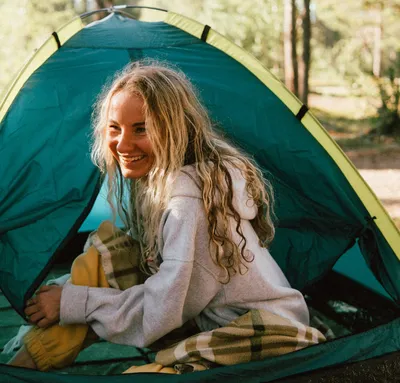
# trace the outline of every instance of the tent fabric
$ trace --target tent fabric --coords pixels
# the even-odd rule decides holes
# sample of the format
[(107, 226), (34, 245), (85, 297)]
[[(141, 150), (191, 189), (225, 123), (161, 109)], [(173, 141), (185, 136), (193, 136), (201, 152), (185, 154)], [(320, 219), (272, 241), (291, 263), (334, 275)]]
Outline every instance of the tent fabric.
[[(379, 202), (341, 151), (309, 111), (300, 121), (295, 116), (303, 106), (276, 78), (248, 54), (212, 30), (208, 34), (206, 43), (200, 39), (204, 26), (182, 16), (169, 13), (164, 22), (146, 23), (113, 13), (106, 18), (84, 28), (76, 19), (61, 33), (60, 48), (53, 36), (38, 58), (33, 58), (14, 84), (2, 105), (0, 116), (0, 155), (7, 163), (0, 170), (0, 287), (16, 310), (21, 313), (25, 301), (42, 281), (67, 239), (76, 232), (93, 204), (99, 185), (99, 173), (90, 160), (90, 117), (97, 95), (117, 71), (132, 61), (145, 59), (165, 61), (184, 71), (196, 87), (216, 126), (245, 150), (252, 154), (273, 184), (276, 197), (277, 234), (271, 252), (295, 288), (303, 289), (324, 276), (341, 256), (358, 241), (362, 253), (371, 270), (394, 301), (400, 302), (400, 235)], [(341, 339), (289, 355), (284, 359), (274, 359), (207, 373), (202, 377), (211, 380), (227, 375), (253, 374), (255, 380), (262, 375), (265, 382), (267, 369), (277, 370), (276, 379), (281, 373), (291, 374), (337, 363), (380, 355), (399, 349), (398, 321), (384, 327), (388, 342), (381, 343), (376, 331)], [(0, 372), (17, 378), (20, 370), (1, 366)], [(374, 349), (360, 347), (360, 338), (369, 339)], [(68, 381), (62, 375), (47, 381)], [(38, 375), (24, 371), (25, 379)], [(40, 375), (41, 380), (51, 379), (52, 375)], [(173, 378), (156, 376), (155, 380)], [(281, 370), (283, 360), (288, 368)], [(341, 348), (347, 350), (339, 357)], [(115, 381), (126, 378), (115, 376)]]
[(62, 383), (66, 382), (83, 383), (99, 382), (103, 381), (112, 383), (123, 382), (141, 382), (145, 379), (149, 382), (233, 382), (268, 382), (307, 371), (313, 371), (323, 368), (350, 362), (354, 363), (397, 351), (400, 349), (400, 318), (389, 323), (366, 332), (342, 338), (311, 347), (292, 353), (260, 361), (219, 368), (191, 374), (176, 375), (143, 373), (126, 375), (96, 376), (83, 375), (68, 375), (46, 372), (47, 373), (0, 365), (0, 377), (7, 377), (9, 383), (22, 381), (26, 383), (34, 382), (51, 383)]

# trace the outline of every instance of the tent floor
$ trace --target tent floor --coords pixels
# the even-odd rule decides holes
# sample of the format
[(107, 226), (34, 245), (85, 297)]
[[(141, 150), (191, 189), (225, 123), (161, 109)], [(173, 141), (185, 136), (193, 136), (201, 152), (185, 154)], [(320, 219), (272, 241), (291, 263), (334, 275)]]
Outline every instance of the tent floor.
[(360, 362), (347, 364), (342, 366), (337, 366), (330, 368), (321, 369), (314, 372), (310, 372), (293, 376), (287, 378), (276, 380), (277, 383), (347, 383), (361, 382), (388, 383), (400, 382), (400, 351), (390, 354)]
[[(367, 330), (388, 322), (400, 316), (400, 311), (393, 303), (377, 294), (370, 291), (348, 278), (332, 272), (306, 291), (306, 296), (312, 315), (316, 315), (333, 330), (335, 336), (339, 337)], [(154, 361), (154, 354), (150, 350), (113, 344), (101, 340), (82, 351), (73, 365), (63, 370), (64, 373), (75, 374), (104, 375), (121, 373), (133, 365), (142, 365)], [(282, 380), (282, 382), (338, 382), (342, 383), (358, 381), (389, 382), (400, 381), (400, 352), (374, 359), (317, 371)], [(10, 339), (17, 334), (21, 325), (26, 324), (22, 318), (14, 311), (5, 297), (0, 292), (0, 346), (1, 350)], [(56, 264), (49, 275), (48, 279), (54, 278), (69, 272), (69, 263)], [(0, 363), (6, 363), (12, 355), (0, 354)]]

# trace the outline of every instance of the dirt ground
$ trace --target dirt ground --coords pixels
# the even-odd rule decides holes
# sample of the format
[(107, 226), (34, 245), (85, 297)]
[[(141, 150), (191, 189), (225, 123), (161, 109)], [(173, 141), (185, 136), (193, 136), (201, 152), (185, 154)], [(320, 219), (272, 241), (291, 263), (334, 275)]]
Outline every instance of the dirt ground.
[(390, 215), (395, 221), (400, 229), (400, 147), (393, 147), (386, 150), (366, 149), (351, 150), (346, 152), (347, 155), (359, 170), (360, 173), (381, 201)]

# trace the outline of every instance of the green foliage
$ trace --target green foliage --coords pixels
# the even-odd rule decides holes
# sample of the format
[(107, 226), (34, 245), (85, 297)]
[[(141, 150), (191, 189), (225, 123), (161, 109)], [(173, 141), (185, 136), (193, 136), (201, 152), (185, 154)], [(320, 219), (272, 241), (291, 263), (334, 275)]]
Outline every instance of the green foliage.
[(0, 46), (0, 61), (2, 70), (0, 72), (0, 95), (6, 90), (7, 85), (26, 61), (32, 54), (51, 34), (54, 31), (70, 20), (76, 15), (73, 6), (73, 1), (59, 0), (21, 0), (17, 1), (13, 0), (2, 0), (0, 3), (0, 40), (2, 43)]
[[(314, 42), (314, 58), (318, 58), (313, 63), (315, 72), (323, 73), (328, 66), (350, 85), (356, 88), (362, 86), (366, 78), (372, 74), (373, 51), (376, 37), (375, 33), (379, 23), (379, 18), (382, 17), (383, 31), (381, 39), (382, 67), (383, 71), (390, 63), (389, 57), (391, 52), (399, 50), (400, 42), (398, 38), (400, 34), (399, 12), (400, 8), (400, 0), (371, 1), (367, 0), (353, 0), (349, 2), (338, 2), (334, 0), (325, 0), (317, 3), (317, 16), (319, 22), (315, 24), (315, 31), (314, 36), (318, 36)], [(328, 39), (329, 44), (323, 44), (324, 38)], [(363, 92), (370, 91), (364, 87)], [(318, 57), (324, 57), (321, 62)]]
[[(311, 0), (312, 17), (311, 66), (310, 78), (312, 91), (317, 90), (322, 94), (333, 94), (338, 89), (346, 89), (346, 95), (382, 100), (382, 108), (378, 110), (382, 126), (394, 126), (390, 122), (395, 109), (396, 91), (399, 81), (389, 76), (390, 69), (393, 65), (393, 54), (400, 51), (400, 0), (353, 0), (345, 2), (334, 0)], [(142, 5), (164, 8), (183, 14), (210, 26), (255, 56), (278, 77), (283, 79), (283, 2), (279, 0), (198, 0), (185, 1), (177, 0), (108, 0), (103, 3)], [(0, 94), (36, 48), (53, 32), (77, 14), (92, 10), (98, 3), (94, 0), (0, 0), (0, 38), (2, 42), (0, 49)], [(372, 70), (376, 53), (376, 31), (380, 24), (381, 19), (380, 56), (381, 77), (378, 81), (372, 74)], [(300, 14), (303, 6), (303, 0), (297, 0), (297, 4)], [(146, 18), (147, 11), (142, 11), (142, 16)], [(382, 133), (386, 129), (379, 128)]]
[(382, 104), (378, 111), (379, 118), (376, 132), (380, 135), (395, 135), (400, 136), (400, 54), (397, 54), (392, 66), (388, 70), (388, 75), (377, 80), (380, 92)]
[(209, 5), (206, 15), (210, 18), (210, 22), (215, 25), (215, 29), (246, 50), (250, 52), (267, 67), (272, 69), (276, 74), (283, 75), (281, 70), (283, 59), (283, 37), (282, 33), (283, 27), (283, 9), (282, 2), (277, 1), (259, 0), (255, 1), (227, 0), (220, 0), (218, 1), (209, 1)]
[(255, 57), (261, 61), (263, 65), (269, 68), (276, 74), (283, 78), (283, 37), (282, 33), (283, 27), (283, 1), (275, 0), (195, 0), (188, 2), (183, 2), (179, 0), (142, 0), (140, 5), (146, 5), (164, 8), (179, 13), (203, 23), (209, 25), (217, 31), (247, 51), (251, 52)]

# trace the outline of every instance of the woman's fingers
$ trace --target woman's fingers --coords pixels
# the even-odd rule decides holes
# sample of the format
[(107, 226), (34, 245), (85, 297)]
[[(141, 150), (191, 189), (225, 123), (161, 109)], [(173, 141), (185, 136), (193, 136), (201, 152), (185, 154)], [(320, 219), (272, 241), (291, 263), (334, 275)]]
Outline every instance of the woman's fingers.
[(44, 318), (40, 320), (35, 324), (39, 327), (42, 328), (46, 328), (53, 324), (53, 322), (52, 322), (46, 318)]
[(41, 287), (40, 288), (37, 292), (37, 294), (51, 290), (54, 286), (55, 285), (45, 285)]
[(29, 321), (34, 324), (36, 324), (45, 317), (44, 313), (41, 312), (41, 311), (37, 311), (39, 312), (36, 312), (29, 317)]
[[(38, 296), (36, 295), (34, 296), (26, 302), (26, 306), (28, 307), (29, 306), (36, 305), (38, 302)], [(38, 294), (51, 290), (53, 286), (49, 285), (45, 285), (41, 287), (40, 288), (36, 293), (37, 294)]]
[(33, 305), (26, 307), (26, 309), (24, 311), (27, 316), (29, 316), (39, 311), (39, 307), (36, 306), (38, 305)]
[(34, 305), (38, 302), (37, 301), (36, 297), (32, 297), (34, 298), (29, 299), (26, 304), (28, 306)]
[(47, 327), (59, 321), (60, 317), (60, 305), (62, 290), (62, 286), (43, 286), (37, 291), (36, 295), (27, 301), (27, 305), (24, 311), (29, 318), (30, 323), (36, 324), (40, 327)]

